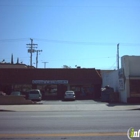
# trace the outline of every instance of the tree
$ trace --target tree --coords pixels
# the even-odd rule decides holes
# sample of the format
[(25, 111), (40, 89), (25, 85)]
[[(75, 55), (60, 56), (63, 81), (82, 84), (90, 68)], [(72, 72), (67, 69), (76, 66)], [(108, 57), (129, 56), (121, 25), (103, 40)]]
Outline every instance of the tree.
[(13, 53), (11, 56), (11, 64), (15, 63), (13, 61)]
[(19, 58), (17, 58), (17, 64), (19, 64)]

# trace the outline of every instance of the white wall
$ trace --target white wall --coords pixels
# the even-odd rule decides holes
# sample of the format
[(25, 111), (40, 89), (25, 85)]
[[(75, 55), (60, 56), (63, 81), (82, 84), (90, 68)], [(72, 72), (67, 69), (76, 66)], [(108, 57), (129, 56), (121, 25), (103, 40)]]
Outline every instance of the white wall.
[(125, 71), (125, 75), (126, 77), (133, 76), (140, 76), (140, 56), (124, 56), (121, 58), (122, 64), (122, 69), (123, 67)]
[(130, 92), (129, 79), (132, 77), (140, 77), (140, 56), (126, 56), (128, 55), (124, 56), (121, 58), (121, 66), (124, 70), (124, 74), (125, 80), (124, 79), (125, 83), (125, 87), (123, 91), (122, 89), (120, 92), (120, 98), (122, 102), (127, 102), (127, 98), (130, 97)]
[(140, 56), (130, 56), (129, 59), (129, 75), (132, 76), (140, 76)]
[[(123, 102), (127, 103), (127, 98), (130, 97), (130, 90), (129, 79), (133, 77), (134, 78), (140, 77), (140, 56), (130, 56), (126, 55), (121, 58), (121, 67), (124, 71), (124, 78), (122, 77), (120, 78), (118, 74), (118, 71), (117, 70), (115, 71), (108, 70), (108, 71), (101, 70), (102, 80), (102, 87), (105, 87), (106, 85), (110, 85), (110, 87), (113, 87), (115, 91), (119, 91), (120, 95), (120, 101)], [(122, 79), (124, 79), (124, 87), (123, 89), (119, 89), (119, 78)]]
[(116, 70), (109, 71), (105, 71), (101, 70), (102, 80), (102, 87), (105, 87), (106, 85), (110, 85), (109, 86), (114, 88), (114, 91), (118, 91), (118, 71)]

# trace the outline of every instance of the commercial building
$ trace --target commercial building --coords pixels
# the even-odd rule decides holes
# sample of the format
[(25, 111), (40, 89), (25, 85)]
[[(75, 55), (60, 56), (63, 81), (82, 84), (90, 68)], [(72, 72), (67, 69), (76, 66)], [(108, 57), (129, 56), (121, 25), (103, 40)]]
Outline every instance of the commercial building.
[(31, 68), (35, 68), (35, 67), (24, 64), (16, 63), (17, 64), (5, 63), (0, 63), (0, 69), (7, 68), (26, 68), (24, 69)]
[(140, 103), (140, 56), (130, 56), (126, 55), (121, 58), (121, 68), (119, 70), (111, 71), (107, 71), (103, 73), (101, 72), (102, 77), (103, 81), (103, 82), (102, 86), (109, 85), (114, 88), (115, 91), (118, 92), (119, 92), (120, 101), (126, 103)]
[(40, 89), (45, 99), (52, 98), (58, 99), (62, 99), (66, 90), (74, 90), (76, 94), (77, 99), (92, 99), (99, 98), (100, 96), (100, 90), (102, 82), (102, 77), (101, 79), (100, 71), (93, 68), (94, 69), (81, 69), (83, 68), (77, 69), (50, 69), (46, 69), (18, 68), (1, 68), (0, 71), (0, 89), (8, 94), (9, 94), (14, 90), (18, 90), (24, 92), (25, 92), (30, 89), (35, 88)]

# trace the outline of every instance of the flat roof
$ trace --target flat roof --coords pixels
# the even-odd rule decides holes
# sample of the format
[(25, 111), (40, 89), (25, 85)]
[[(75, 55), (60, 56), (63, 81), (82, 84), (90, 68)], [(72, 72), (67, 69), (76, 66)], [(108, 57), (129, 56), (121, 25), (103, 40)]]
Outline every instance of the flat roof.
[(101, 84), (102, 79), (100, 75), (100, 71), (93, 68), (89, 69), (62, 69), (64, 68), (58, 69), (20, 69), (14, 68), (16, 69), (10, 69), (6, 68), (8, 69), (0, 69), (0, 83), (12, 83), (31, 84), (32, 82), (32, 80), (68, 80), (69, 83), (74, 84), (79, 83), (84, 84), (88, 83), (87, 84), (91, 83), (92, 84)]

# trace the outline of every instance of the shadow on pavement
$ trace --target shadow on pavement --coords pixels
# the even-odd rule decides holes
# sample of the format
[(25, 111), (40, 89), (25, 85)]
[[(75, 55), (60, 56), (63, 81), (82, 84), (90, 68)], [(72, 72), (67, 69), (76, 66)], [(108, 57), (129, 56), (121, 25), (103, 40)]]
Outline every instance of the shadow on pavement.
[[(99, 99), (100, 100), (93, 100), (100, 103), (107, 103), (105, 104), (109, 107), (120, 106), (131, 106), (140, 105), (140, 103), (128, 103), (114, 102), (106, 102), (108, 101), (104, 102)], [(139, 111), (140, 109), (140, 108), (138, 109)]]
[(0, 109), (0, 112), (15, 112), (17, 111), (9, 110)]
[(135, 111), (140, 110), (140, 108), (135, 108), (137, 109), (129, 109)]
[(140, 104), (135, 103), (137, 104), (124, 103), (107, 103), (108, 108), (109, 107), (120, 106), (129, 106), (132, 105), (130, 106), (140, 105)]

